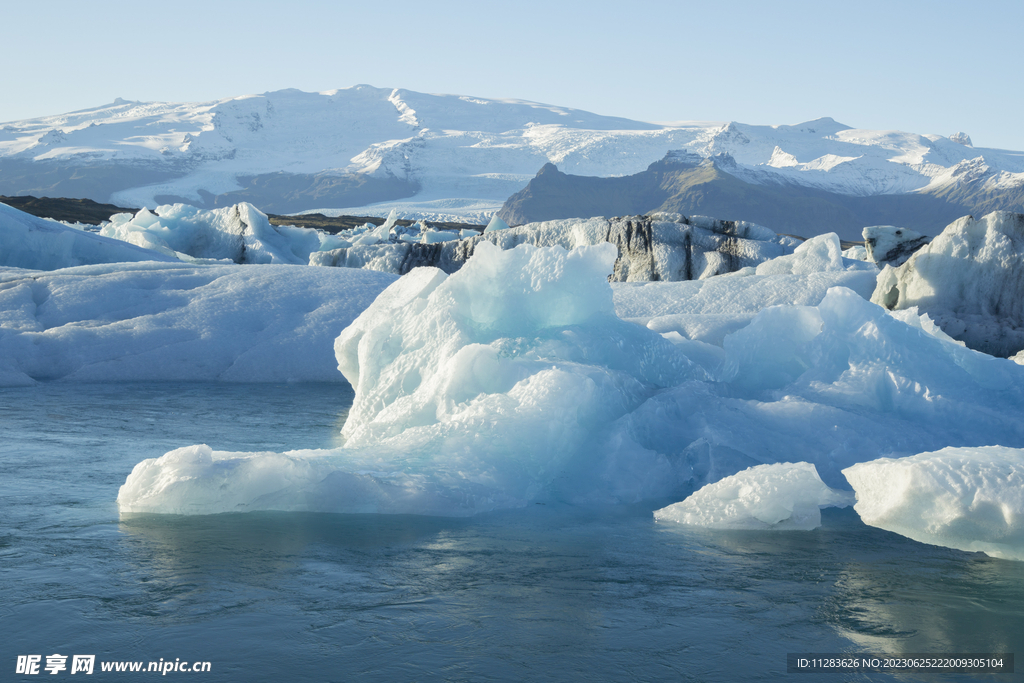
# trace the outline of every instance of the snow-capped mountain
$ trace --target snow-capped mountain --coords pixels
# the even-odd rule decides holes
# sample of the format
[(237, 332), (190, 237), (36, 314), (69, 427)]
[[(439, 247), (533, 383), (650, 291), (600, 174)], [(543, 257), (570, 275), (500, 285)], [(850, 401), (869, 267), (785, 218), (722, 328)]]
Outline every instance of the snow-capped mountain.
[(41, 194), (83, 197), (136, 207), (179, 201), (210, 207), (245, 199), (276, 212), (358, 207), (377, 202), (402, 200), (407, 206), (455, 211), (497, 208), (511, 194), (522, 189), (547, 162), (573, 175), (620, 176), (638, 173), (673, 149), (704, 158), (725, 154), (735, 163), (725, 171), (756, 185), (799, 185), (857, 197), (961, 187), (967, 178), (990, 189), (1024, 187), (1024, 153), (972, 148), (967, 134), (943, 136), (854, 129), (826, 118), (793, 126), (757, 126), (734, 123), (652, 124), (531, 102), (430, 94), (362, 86), (316, 93), (287, 90), (204, 103), (145, 103), (120, 100), (97, 108), (0, 125), (0, 194)]

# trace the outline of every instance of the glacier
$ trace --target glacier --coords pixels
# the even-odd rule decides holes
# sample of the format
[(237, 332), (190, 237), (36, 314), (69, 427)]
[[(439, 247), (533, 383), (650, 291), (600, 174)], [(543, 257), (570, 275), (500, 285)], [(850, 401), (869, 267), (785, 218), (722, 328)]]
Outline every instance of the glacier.
[[(671, 151), (708, 158), (725, 153), (736, 161), (735, 176), (765, 186), (792, 184), (855, 196), (908, 193), (921, 190), (958, 192), (966, 182), (981, 182), (980, 193), (1024, 186), (1024, 165), (1018, 152), (973, 147), (961, 132), (949, 136), (859, 129), (825, 118), (793, 125), (751, 125), (734, 122), (685, 122), (669, 125), (645, 123), (535, 102), (420, 93), (404, 89), (358, 86), (312, 93), (291, 89), (197, 103), (115, 102), (75, 112), (5, 123), (0, 136), (0, 166), (36, 184), (2, 190), (9, 194), (52, 187), (57, 177), (76, 193), (99, 201), (150, 208), (179, 201), (211, 207), (250, 201), (278, 213), (306, 210), (331, 210), (352, 215), (384, 215), (393, 208), (427, 213), (439, 220), (487, 218), (549, 162), (572, 174), (608, 177), (639, 173)], [(87, 167), (104, 170), (107, 180), (98, 187), (81, 181), (74, 172)], [(331, 192), (354, 178), (352, 191)], [(379, 191), (365, 193), (360, 187), (377, 183)], [(293, 194), (301, 195), (303, 207), (294, 208)]]
[[(880, 457), (903, 457), (943, 447), (1024, 446), (1024, 425), (1019, 416), (1024, 400), (1024, 367), (971, 350), (897, 318), (850, 289), (832, 286), (815, 305), (772, 305), (758, 311), (747, 324), (723, 336), (720, 347), (703, 341), (704, 363), (672, 333), (662, 334), (621, 318), (608, 277), (614, 266), (616, 249), (607, 243), (573, 250), (523, 245), (507, 251), (482, 242), (473, 258), (451, 276), (436, 268), (419, 268), (393, 283), (336, 338), (337, 365), (357, 394), (343, 430), (346, 447), (325, 451), (277, 453), (217, 452), (196, 444), (138, 464), (117, 496), (121, 511), (197, 514), (259, 509), (464, 515), (536, 503), (590, 505), (682, 500), (702, 487), (757, 465), (806, 462), (814, 466), (825, 486), (849, 490), (843, 469)], [(802, 278), (800, 262), (773, 265), (768, 278)], [(837, 243), (801, 254), (808, 264), (837, 253)], [(714, 277), (706, 282), (743, 282), (757, 274)], [(832, 275), (850, 275), (839, 256)], [(694, 283), (650, 283), (670, 287)]]

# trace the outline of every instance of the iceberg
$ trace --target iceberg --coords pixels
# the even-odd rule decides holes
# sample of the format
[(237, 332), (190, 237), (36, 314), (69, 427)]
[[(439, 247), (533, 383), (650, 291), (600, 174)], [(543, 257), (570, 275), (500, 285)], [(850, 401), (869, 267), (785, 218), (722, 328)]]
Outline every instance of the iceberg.
[(242, 382), (341, 381), (332, 354), (333, 339), (396, 277), (369, 271), (319, 269), (284, 265), (192, 265), (177, 262), (105, 264), (45, 271), (0, 268), (0, 386), (31, 384), (38, 380), (122, 381), (149, 380), (217, 380)]
[(821, 526), (820, 507), (846, 507), (854, 502), (853, 493), (832, 489), (822, 482), (814, 466), (809, 462), (759, 465), (707, 485), (683, 501), (655, 511), (654, 516), (657, 521), (720, 529), (810, 530)]
[[(338, 367), (357, 392), (343, 431), (346, 449), (312, 454), (221, 454), (195, 447), (142, 463), (131, 473), (117, 500), (123, 512), (206, 512), (261, 509), (303, 509), (461, 515), (503, 507), (517, 507), (539, 498), (554, 497), (571, 470), (584, 475), (604, 427), (659, 390), (705, 374), (664, 338), (616, 317), (607, 278), (617, 250), (609, 243), (568, 252), (559, 248), (540, 249), (527, 245), (508, 252), (484, 243), (466, 267), (450, 277), (438, 269), (419, 268), (390, 286), (339, 336), (334, 346)], [(274, 491), (248, 484), (255, 472), (280, 472), (281, 486)], [(292, 471), (314, 472), (295, 481)], [(312, 457), (319, 467), (304, 464)]]
[(490, 220), (485, 228), (484, 232), (492, 232), (502, 230), (507, 230), (510, 226), (495, 213)]
[(929, 243), (929, 237), (908, 229), (891, 226), (874, 226), (864, 228), (862, 232), (865, 243), (865, 248), (867, 259), (880, 265), (890, 265), (896, 268), (906, 262), (917, 250)]
[(247, 202), (224, 208), (206, 211), (185, 204), (163, 205), (152, 212), (145, 208), (134, 214), (117, 214), (99, 231), (102, 236), (120, 240), (184, 261), (205, 260), (223, 260), (239, 264), (307, 264), (311, 253), (320, 250), (322, 232), (303, 228), (271, 225), (266, 215)]
[[(696, 490), (754, 466), (786, 462), (809, 462), (829, 488), (848, 487), (841, 470), (880, 456), (901, 457), (928, 449), (999, 444), (1024, 448), (1024, 367), (979, 353), (897, 319), (848, 288), (832, 287), (816, 305), (772, 305), (753, 314), (747, 326), (725, 335), (721, 346), (684, 344), (618, 317), (609, 275), (618, 249), (608, 242), (573, 250), (525, 245), (506, 250), (485, 241), (463, 268), (450, 275), (437, 268), (418, 268), (389, 285), (333, 342), (338, 369), (356, 390), (343, 432), (345, 448), (304, 453), (192, 453), (147, 461), (128, 477), (118, 501), (123, 511), (192, 513), (264, 509), (463, 515), (539, 502), (609, 504), (684, 499)], [(737, 283), (754, 278), (802, 278), (788, 265), (783, 273), (724, 276), (719, 281)], [(254, 473), (281, 470), (278, 489), (249, 486)], [(854, 273), (843, 260), (831, 260), (834, 276)], [(160, 482), (172, 481), (178, 493), (162, 493)], [(821, 245), (820, 254), (836, 254), (831, 245)]]
[[(466, 234), (450, 233), (446, 243), (438, 244), (442, 238), (426, 231), (418, 244), (405, 239), (398, 242), (356, 241), (351, 246), (324, 250), (311, 255), (310, 265), (367, 268), (404, 275), (417, 266), (433, 266), (450, 274), (462, 267), (482, 243), (495, 244), (506, 251), (524, 243), (540, 247), (558, 246), (567, 249), (612, 242), (619, 252), (609, 279), (614, 282), (698, 280), (757, 266), (768, 260), (791, 253), (801, 242), (793, 238), (778, 235), (763, 226), (741, 221), (723, 221), (701, 216), (685, 217), (679, 214), (653, 214), (649, 216), (630, 216), (611, 218), (568, 219), (529, 224), (512, 228), (488, 229), (482, 235), (475, 232), (467, 238)], [(814, 267), (805, 255), (800, 261)]]
[(617, 313), (621, 316), (663, 334), (675, 334), (679, 340), (689, 340), (721, 347), (726, 336), (748, 325), (757, 313), (772, 306), (785, 305), (817, 306), (832, 287), (844, 287), (854, 291), (864, 298), (869, 298), (875, 287), (877, 269), (871, 264), (842, 257), (838, 237), (831, 233), (810, 239), (798, 246), (794, 252), (727, 275), (692, 281), (636, 283), (613, 283), (613, 290)]
[(856, 492), (857, 501), (854, 507), (865, 523), (903, 535), (920, 542), (968, 551), (982, 552), (993, 557), (1024, 561), (1024, 450), (994, 446), (973, 448), (952, 447), (902, 458), (882, 458), (854, 465), (842, 471)]
[(0, 203), (0, 267), (8, 267), (47, 271), (77, 266), (120, 262), (167, 261), (174, 260), (172, 256), (71, 227), (58, 222), (39, 218)]
[(871, 300), (892, 310), (916, 307), (930, 318), (949, 335), (980, 351), (1005, 358), (1024, 350), (1024, 215), (1007, 212), (993, 212), (979, 220), (966, 216), (949, 225), (929, 245), (920, 248), (899, 268), (886, 267), (879, 274)]

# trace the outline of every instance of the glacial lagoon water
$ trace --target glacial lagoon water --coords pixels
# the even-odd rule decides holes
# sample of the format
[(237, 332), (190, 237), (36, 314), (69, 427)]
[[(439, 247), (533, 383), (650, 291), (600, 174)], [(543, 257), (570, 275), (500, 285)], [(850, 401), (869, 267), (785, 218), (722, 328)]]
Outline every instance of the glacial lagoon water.
[(345, 385), (119, 384), (48, 384), (0, 391), (0, 680), (39, 680), (15, 674), (18, 655), (95, 654), (94, 680), (154, 680), (158, 673), (101, 673), (100, 661), (209, 661), (209, 673), (169, 672), (168, 678), (213, 681), (481, 681), (1013, 680), (1014, 675), (848, 673), (828, 675), (787, 672), (786, 653), (1024, 653), (1024, 564), (924, 545), (862, 524), (852, 510), (825, 510), (822, 528), (805, 533), (712, 532), (655, 523), (650, 512), (661, 504), (595, 509), (541, 506), (463, 519), (286, 513), (120, 517), (114, 499), (135, 463), (183, 445), (205, 443), (221, 451), (336, 447), (352, 391)]

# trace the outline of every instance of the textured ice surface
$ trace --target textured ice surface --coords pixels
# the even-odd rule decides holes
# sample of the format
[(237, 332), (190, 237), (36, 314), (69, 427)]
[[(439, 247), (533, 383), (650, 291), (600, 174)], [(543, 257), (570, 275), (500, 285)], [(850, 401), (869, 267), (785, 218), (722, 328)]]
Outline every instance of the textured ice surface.
[(176, 262), (84, 266), (47, 272), (0, 268), (0, 385), (25, 384), (37, 380), (61, 379), (95, 381), (164, 380), (295, 381), (340, 381), (332, 355), (333, 339), (395, 278), (391, 275), (364, 271), (277, 265), (188, 265)]
[(879, 274), (872, 301), (896, 310), (914, 307), (927, 314), (949, 335), (966, 343), (969, 347), (1002, 357), (1011, 356), (1024, 349), (1024, 215), (1006, 212), (992, 212), (978, 221), (969, 216), (959, 219), (945, 228), (942, 233), (898, 268), (886, 268)]
[(10, 267), (40, 270), (52, 270), (76, 266), (118, 262), (169, 261), (174, 259), (168, 255), (77, 229), (57, 222), (36, 217), (0, 203), (0, 267)]
[(761, 275), (786, 274), (799, 275), (826, 272), (841, 272), (849, 268), (863, 269), (861, 264), (849, 264), (843, 259), (840, 241), (836, 233), (826, 233), (805, 241), (795, 248), (792, 254), (782, 255), (757, 265), (754, 274)]
[[(686, 498), (692, 491), (758, 464), (811, 462), (829, 487), (847, 487), (840, 470), (881, 455), (897, 457), (947, 446), (1024, 445), (1024, 367), (986, 356), (900, 321), (847, 288), (831, 288), (815, 306), (769, 306), (753, 315), (748, 325), (725, 336), (720, 347), (693, 340), (672, 339), (616, 317), (607, 276), (615, 259), (615, 247), (605, 244), (573, 251), (525, 246), (506, 251), (484, 243), (463, 269), (450, 276), (437, 269), (419, 268), (391, 285), (336, 339), (337, 364), (357, 392), (344, 429), (345, 449), (312, 455), (332, 468), (328, 477), (258, 494), (245, 482), (255, 470), (282, 468), (285, 480), (299, 466), (274, 454), (221, 454), (200, 477), (181, 473), (176, 459), (145, 466), (146, 481), (182, 480), (191, 512), (260, 509), (395, 511), (456, 515), (550, 500), (578, 503), (617, 503)], [(179, 512), (183, 507), (133, 475), (120, 501), (123, 509)], [(801, 278), (809, 276), (787, 274), (726, 276), (708, 282), (739, 283), (757, 278)], [(832, 276), (859, 274), (846, 267)]]
[(207, 211), (183, 204), (158, 206), (154, 213), (142, 208), (137, 214), (117, 214), (100, 230), (103, 236), (121, 240), (186, 261), (197, 259), (227, 260), (234, 263), (259, 264), (279, 263), (292, 264), (308, 264), (310, 254), (321, 248), (320, 233), (314, 230), (288, 226), (274, 226), (269, 223), (267, 216), (247, 202)]
[(814, 466), (809, 462), (758, 465), (705, 486), (684, 500), (654, 512), (655, 520), (720, 529), (748, 529), (809, 530), (821, 525), (820, 508), (833, 506), (844, 507), (853, 503), (853, 496), (850, 492), (831, 489), (822, 482)]
[(865, 248), (867, 259), (882, 265), (886, 264), (896, 267), (906, 262), (914, 252), (928, 243), (929, 237), (905, 228), (900, 228), (893, 226), (874, 226), (864, 228), (862, 234), (865, 241)]
[(994, 557), (1024, 561), (1024, 450), (992, 446), (977, 448), (949, 448), (902, 458), (883, 458), (857, 464), (843, 471), (855, 490), (857, 498), (855, 508), (865, 523), (895, 532), (921, 542), (969, 551), (980, 551)]
[(776, 305), (818, 305), (831, 287), (840, 286), (852, 289), (865, 298), (869, 297), (875, 286), (876, 268), (871, 264), (842, 258), (837, 237), (833, 233), (816, 237), (800, 245), (795, 252), (731, 274), (697, 281), (612, 284), (617, 314), (663, 334), (675, 332), (682, 338), (722, 346), (725, 336), (747, 325), (760, 310)]

